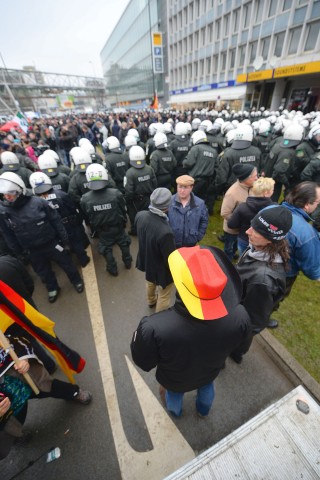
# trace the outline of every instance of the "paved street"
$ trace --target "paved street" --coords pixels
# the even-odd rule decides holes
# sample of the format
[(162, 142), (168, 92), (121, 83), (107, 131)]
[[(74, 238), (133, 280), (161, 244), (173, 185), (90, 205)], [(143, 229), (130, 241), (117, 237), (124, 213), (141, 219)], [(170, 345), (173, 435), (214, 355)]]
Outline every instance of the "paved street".
[[(62, 272), (57, 273), (62, 290), (56, 304), (48, 304), (44, 287), (36, 280), (37, 287), (34, 298), (40, 310), (56, 322), (56, 334), (68, 345), (81, 353), (87, 360), (86, 368), (77, 378), (77, 383), (93, 392), (93, 403), (88, 407), (59, 400), (48, 399), (31, 401), (25, 428), (34, 432), (34, 439), (27, 446), (13, 449), (8, 457), (0, 463), (2, 480), (8, 480), (52, 447), (61, 447), (61, 458), (51, 463), (45, 463), (45, 455), (16, 478), (23, 479), (57, 479), (80, 480), (84, 479), (107, 480), (161, 479), (227, 435), (269, 405), (290, 391), (294, 387), (255, 341), (241, 366), (228, 360), (226, 366), (215, 383), (216, 397), (213, 410), (205, 421), (195, 415), (194, 399), (195, 393), (185, 395), (184, 412), (181, 419), (173, 419), (167, 415), (159, 400), (158, 385), (154, 377), (154, 372), (144, 373), (137, 369), (131, 361), (130, 346), (131, 336), (142, 316), (150, 314), (150, 310), (146, 304), (144, 288), (144, 275), (135, 269), (125, 270), (120, 258), (120, 251), (116, 250), (120, 275), (115, 279), (105, 272), (104, 260), (96, 253), (96, 239), (92, 244), (93, 261), (84, 270), (86, 293), (80, 295), (76, 293)], [(132, 248), (135, 259), (137, 242), (134, 237)]]

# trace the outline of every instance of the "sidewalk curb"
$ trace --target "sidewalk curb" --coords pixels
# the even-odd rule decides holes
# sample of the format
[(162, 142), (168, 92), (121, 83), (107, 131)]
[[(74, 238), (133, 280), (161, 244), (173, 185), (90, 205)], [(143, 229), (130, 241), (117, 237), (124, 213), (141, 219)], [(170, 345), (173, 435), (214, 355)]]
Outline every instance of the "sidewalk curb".
[(265, 330), (254, 338), (259, 344), (279, 367), (292, 382), (296, 386), (303, 385), (316, 400), (320, 403), (320, 385), (300, 364), (277, 339), (270, 333), (266, 330)]

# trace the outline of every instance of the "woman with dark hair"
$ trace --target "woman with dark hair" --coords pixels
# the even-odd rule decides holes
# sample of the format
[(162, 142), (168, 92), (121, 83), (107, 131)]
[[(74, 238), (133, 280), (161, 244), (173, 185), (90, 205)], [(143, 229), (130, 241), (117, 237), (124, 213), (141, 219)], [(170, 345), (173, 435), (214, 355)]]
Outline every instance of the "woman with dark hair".
[[(260, 333), (265, 328), (277, 328), (278, 322), (269, 318), (274, 308), (285, 295), (286, 285), (286, 269), (290, 258), (288, 244), (286, 237), (292, 225), (292, 215), (285, 207), (276, 205), (267, 207), (262, 210), (252, 219), (250, 228), (246, 232), (249, 239), (249, 246), (240, 259), (236, 267), (242, 281), (243, 288), (242, 303), (248, 312), (251, 320), (253, 335)], [(242, 363), (243, 352), (247, 351), (252, 341), (252, 336), (248, 342), (247, 349), (238, 349), (229, 356), (237, 363)]]

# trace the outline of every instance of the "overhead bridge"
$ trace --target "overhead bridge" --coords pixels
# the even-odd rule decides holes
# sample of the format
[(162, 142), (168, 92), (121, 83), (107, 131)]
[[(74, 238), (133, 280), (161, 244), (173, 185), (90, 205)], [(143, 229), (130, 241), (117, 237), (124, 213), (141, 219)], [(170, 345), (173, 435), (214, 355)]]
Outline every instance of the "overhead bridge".
[(4, 69), (3, 67), (0, 71), (0, 109), (1, 113), (8, 113), (7, 109), (4, 104), (12, 109), (16, 108), (13, 98), (18, 102), (21, 109), (39, 111), (43, 113), (49, 113), (55, 109), (59, 109), (63, 108), (60, 96), (72, 97), (74, 109), (78, 108), (91, 107), (95, 109), (103, 108), (106, 100), (106, 90), (104, 78), (43, 72), (34, 69), (30, 70)]

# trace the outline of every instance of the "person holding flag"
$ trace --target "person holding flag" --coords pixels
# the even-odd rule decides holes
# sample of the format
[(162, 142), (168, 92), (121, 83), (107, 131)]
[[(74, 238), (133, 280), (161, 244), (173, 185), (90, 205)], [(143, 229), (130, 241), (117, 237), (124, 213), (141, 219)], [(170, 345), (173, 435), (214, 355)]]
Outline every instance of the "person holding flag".
[[(86, 361), (77, 353), (62, 343), (56, 336), (54, 330), (54, 323), (39, 312), (7, 284), (0, 280), (0, 459), (5, 458), (8, 454), (13, 443), (16, 438), (22, 440), (25, 436), (22, 430), (23, 423), (26, 417), (28, 400), (32, 398), (45, 398), (49, 397), (74, 401), (88, 406), (93, 397), (89, 391), (81, 389), (74, 381), (73, 374), (82, 372)], [(69, 380), (68, 382), (55, 379), (46, 369), (35, 354), (32, 344), (22, 333), (24, 330), (28, 336), (33, 337), (49, 350)], [(7, 332), (9, 327), (15, 324), (19, 326), (20, 330), (18, 335), (3, 334), (2, 332)], [(32, 390), (29, 386), (25, 378), (27, 373), (30, 373)], [(8, 341), (11, 348), (8, 348)]]

